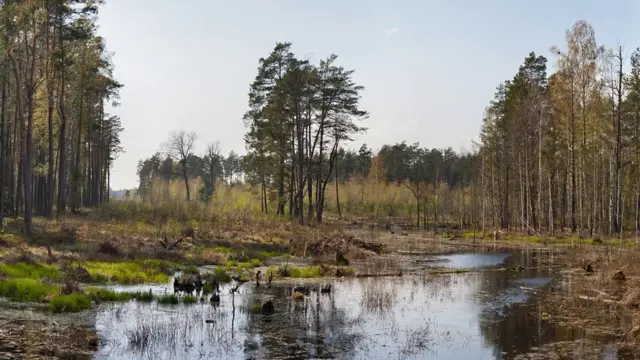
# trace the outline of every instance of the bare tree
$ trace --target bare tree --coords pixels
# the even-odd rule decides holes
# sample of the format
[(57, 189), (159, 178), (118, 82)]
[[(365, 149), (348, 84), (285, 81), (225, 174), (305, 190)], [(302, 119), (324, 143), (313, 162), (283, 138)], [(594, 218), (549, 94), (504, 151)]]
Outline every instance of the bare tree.
[(180, 174), (183, 178), (185, 183), (187, 201), (191, 201), (188, 174), (187, 167), (188, 169), (188, 159), (190, 155), (192, 155), (195, 148), (195, 143), (197, 136), (195, 132), (187, 132), (180, 130), (182, 131), (171, 133), (168, 141), (166, 145), (166, 149), (167, 155), (180, 164)]

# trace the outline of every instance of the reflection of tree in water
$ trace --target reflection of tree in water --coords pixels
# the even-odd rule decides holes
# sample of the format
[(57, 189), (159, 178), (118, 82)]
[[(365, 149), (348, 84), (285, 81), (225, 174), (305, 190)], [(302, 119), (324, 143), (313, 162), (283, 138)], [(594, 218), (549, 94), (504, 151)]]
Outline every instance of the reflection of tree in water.
[[(333, 297), (313, 292), (302, 301), (291, 300), (290, 290), (282, 287), (274, 287), (270, 288), (262, 287), (247, 295), (242, 311), (246, 311), (246, 340), (244, 346), (244, 352), (247, 357), (269, 358), (280, 357), (305, 359), (311, 357), (348, 358), (354, 357), (356, 353), (356, 347), (363, 336), (356, 332), (358, 319), (350, 319), (345, 310), (337, 308)], [(250, 310), (267, 299), (271, 298), (275, 304), (276, 313), (272, 315), (263, 315)]]
[(493, 355), (498, 359), (513, 359), (516, 355), (530, 352), (532, 348), (539, 348), (550, 343), (585, 339), (585, 330), (556, 326), (552, 323), (541, 319), (542, 309), (538, 303), (538, 299), (544, 289), (539, 290), (536, 294), (513, 283), (520, 278), (548, 276), (548, 272), (536, 271), (523, 274), (517, 274), (506, 272), (488, 272), (477, 274), (483, 278), (479, 290), (486, 294), (487, 298), (482, 311), (479, 315), (479, 327), (485, 342), (493, 347)]

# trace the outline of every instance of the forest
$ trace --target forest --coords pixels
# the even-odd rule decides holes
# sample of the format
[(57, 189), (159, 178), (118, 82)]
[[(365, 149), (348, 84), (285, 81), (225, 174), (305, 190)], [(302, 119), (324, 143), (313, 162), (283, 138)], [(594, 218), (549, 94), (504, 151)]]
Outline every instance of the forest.
[[(181, 130), (170, 134), (161, 151), (138, 163), (139, 185), (134, 197), (144, 203), (178, 200), (167, 189), (183, 186), (182, 201), (210, 204), (219, 186), (235, 187), (251, 194), (249, 202), (266, 215), (295, 220), (300, 223), (321, 223), (326, 212), (341, 218), (350, 216), (403, 217), (416, 226), (456, 225), (464, 228), (515, 229), (537, 234), (581, 230), (584, 236), (618, 234), (638, 231), (640, 196), (640, 50), (630, 52), (620, 47), (611, 49), (597, 43), (594, 29), (586, 21), (578, 21), (566, 33), (566, 43), (551, 47), (553, 60), (531, 51), (511, 78), (500, 84), (482, 115), (480, 138), (467, 153), (399, 142), (372, 149), (365, 144), (355, 151), (349, 145), (355, 136), (366, 137), (368, 112), (360, 107), (360, 99), (367, 90), (353, 81), (354, 70), (339, 66), (339, 57), (333, 54), (315, 64), (294, 55), (291, 42), (277, 43), (272, 52), (259, 60), (255, 78), (249, 85), (247, 110), (241, 118), (246, 127), (246, 154), (223, 153), (219, 141), (209, 142), (204, 153), (196, 153), (196, 133)], [(3, 23), (0, 113), (0, 215), (24, 218), (24, 232), (30, 234), (33, 213), (50, 218), (88, 207), (100, 207), (109, 200), (110, 170), (122, 149), (118, 135), (124, 130), (120, 118), (104, 109), (118, 105), (118, 91), (123, 85), (116, 80), (104, 39), (96, 33), (97, 2), (76, 0), (59, 2), (7, 1), (0, 11)]]
[(119, 117), (104, 111), (109, 104), (117, 105), (118, 91), (122, 86), (113, 76), (113, 69), (104, 39), (96, 33), (96, 19), (99, 3), (94, 1), (70, 0), (66, 1), (5, 1), (0, 10), (0, 21), (3, 25), (0, 46), (3, 55), (0, 64), (0, 216), (23, 217), (25, 234), (31, 236), (33, 213), (50, 218), (58, 217), (68, 209), (73, 212), (82, 207), (97, 207), (108, 200), (110, 169), (121, 150), (119, 135), (123, 129)]
[[(468, 153), (457, 153), (451, 149), (433, 149), (403, 142), (383, 146), (376, 151), (363, 145), (357, 152), (347, 147), (353, 136), (364, 132), (368, 113), (359, 107), (359, 100), (365, 89), (352, 81), (353, 72), (338, 65), (339, 58), (334, 54), (314, 65), (297, 58), (291, 51), (291, 43), (278, 43), (268, 56), (259, 60), (256, 78), (249, 88), (248, 109), (245, 115), (247, 155), (231, 153), (225, 158), (214, 143), (202, 158), (191, 152), (182, 160), (158, 154), (139, 164), (140, 186), (138, 190), (144, 200), (153, 178), (174, 182), (176, 173), (189, 173), (188, 178), (204, 178), (199, 199), (206, 201), (213, 195), (215, 179), (245, 183), (258, 192), (261, 210), (302, 222), (313, 220), (320, 223), (326, 209), (343, 217), (342, 208), (347, 207), (361, 215), (380, 214), (378, 202), (385, 216), (409, 215), (416, 226), (451, 223), (464, 227), (514, 229), (538, 234), (581, 230), (584, 236), (620, 234), (624, 231), (637, 232), (640, 219), (640, 163), (640, 50), (628, 52), (621, 47), (611, 49), (597, 43), (594, 29), (586, 21), (578, 21), (566, 33), (566, 44), (551, 47), (552, 61), (534, 52), (527, 54), (512, 78), (499, 85), (483, 116), (479, 140)], [(355, 197), (340, 200), (340, 190), (348, 192), (355, 187), (368, 188), (376, 179), (386, 187), (378, 196), (388, 195), (391, 188), (400, 195), (391, 199), (360, 198), (360, 205), (354, 206)], [(187, 166), (174, 172), (179, 161)]]

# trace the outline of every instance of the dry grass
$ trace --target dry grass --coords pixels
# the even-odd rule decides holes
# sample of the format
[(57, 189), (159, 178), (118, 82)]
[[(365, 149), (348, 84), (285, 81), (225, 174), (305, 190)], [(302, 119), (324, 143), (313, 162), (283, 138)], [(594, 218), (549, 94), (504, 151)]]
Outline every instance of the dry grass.
[[(634, 330), (640, 322), (640, 268), (640, 256), (639, 252), (605, 246), (603, 247), (586, 247), (568, 252), (565, 258), (566, 264), (563, 280), (559, 285), (559, 291), (549, 294), (543, 298), (543, 312), (549, 314), (551, 321), (559, 323), (583, 328), (592, 335), (606, 335), (615, 336), (621, 339), (622, 345), (640, 350), (640, 339)], [(620, 271), (624, 274), (625, 280), (621, 280), (615, 275)], [(586, 272), (587, 264), (591, 264), (593, 272)]]

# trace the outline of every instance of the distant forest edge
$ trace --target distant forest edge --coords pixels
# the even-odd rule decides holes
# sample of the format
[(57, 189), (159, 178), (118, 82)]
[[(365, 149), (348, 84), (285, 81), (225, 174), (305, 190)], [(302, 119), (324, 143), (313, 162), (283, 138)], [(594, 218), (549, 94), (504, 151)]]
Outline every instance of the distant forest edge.
[[(247, 155), (222, 157), (215, 142), (201, 158), (192, 152), (195, 134), (181, 132), (172, 134), (166, 146), (168, 156), (156, 155), (140, 162), (138, 169), (140, 180), (138, 194), (144, 202), (162, 201), (162, 191), (153, 191), (155, 184), (200, 179), (197, 198), (205, 202), (215, 199), (217, 180), (251, 190), (258, 211), (304, 222), (321, 222), (326, 210), (341, 216), (353, 214), (381, 217), (408, 216), (415, 225), (426, 227), (435, 224), (456, 224), (461, 227), (515, 229), (535, 233), (582, 230), (581, 234), (638, 233), (640, 220), (640, 49), (628, 53), (621, 47), (610, 49), (597, 44), (594, 30), (586, 21), (578, 21), (566, 33), (566, 45), (552, 48), (557, 71), (548, 76), (548, 59), (531, 51), (512, 78), (499, 85), (485, 112), (479, 141), (469, 153), (457, 153), (450, 149), (431, 149), (403, 142), (384, 146), (375, 154), (365, 145), (358, 151), (344, 149), (354, 134), (366, 131), (362, 125), (369, 114), (358, 106), (362, 88), (352, 81), (352, 71), (339, 67), (335, 54), (316, 64), (297, 58), (291, 51), (291, 43), (279, 43), (267, 57), (260, 59), (256, 77), (249, 90), (249, 109), (245, 115)], [(623, 71), (628, 60), (631, 66), (630, 72)], [(187, 185), (186, 198), (193, 197)]]
[[(115, 78), (109, 52), (95, 25), (100, 3), (86, 0), (41, 1), (5, 2), (0, 8), (0, 181), (0, 216), (23, 217), (25, 234), (31, 237), (33, 213), (52, 219), (83, 208), (98, 208), (109, 203), (110, 197), (134, 200), (130, 205), (159, 207), (166, 203), (168, 209), (199, 208), (201, 217), (211, 220), (223, 213), (231, 220), (241, 216), (263, 216), (291, 219), (301, 224), (321, 223), (327, 214), (338, 217), (403, 218), (419, 227), (448, 226), (482, 229), (510, 229), (542, 234), (579, 230), (588, 235), (638, 234), (640, 221), (640, 51), (598, 45), (593, 27), (579, 20), (566, 32), (566, 44), (552, 48), (555, 73), (547, 74), (548, 59), (533, 52), (528, 54), (512, 78), (499, 85), (483, 116), (480, 140), (466, 153), (401, 142), (373, 150), (365, 145), (354, 151), (348, 145), (356, 135), (365, 133), (369, 113), (359, 105), (364, 88), (353, 81), (353, 70), (342, 68), (336, 54), (314, 64), (293, 54), (290, 43), (277, 43), (272, 52), (258, 60), (255, 78), (249, 87), (247, 111), (244, 115), (246, 154), (222, 153), (218, 142), (210, 142), (203, 153), (196, 153), (196, 134), (188, 131), (172, 132), (157, 154), (138, 163), (139, 187), (134, 191), (111, 191), (111, 167), (123, 149), (119, 140), (123, 129), (120, 117), (108, 113), (109, 105), (118, 106), (120, 84)], [(223, 136), (213, 133), (202, 137)]]

